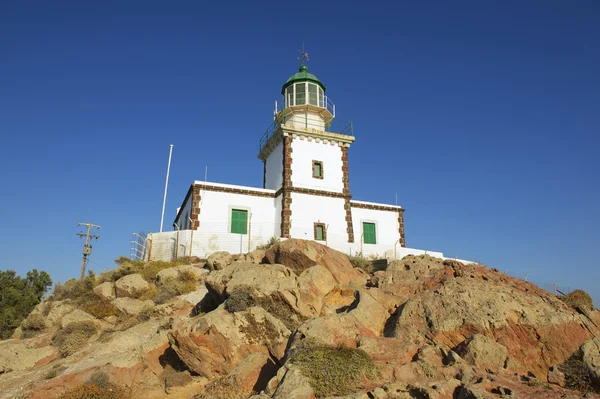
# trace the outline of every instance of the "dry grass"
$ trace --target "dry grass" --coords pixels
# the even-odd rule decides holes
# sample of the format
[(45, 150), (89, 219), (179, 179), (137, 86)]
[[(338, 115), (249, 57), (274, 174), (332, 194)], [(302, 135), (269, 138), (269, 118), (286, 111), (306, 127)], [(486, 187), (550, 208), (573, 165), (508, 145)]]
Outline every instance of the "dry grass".
[(230, 379), (226, 377), (222, 377), (211, 382), (204, 388), (204, 392), (194, 396), (193, 399), (245, 399), (257, 393), (255, 392), (249, 393), (240, 393), (239, 387)]
[(47, 326), (44, 316), (37, 314), (30, 314), (21, 324), (22, 333), (20, 338), (24, 339), (26, 338), (30, 338), (37, 335), (45, 330)]
[(290, 361), (299, 368), (302, 374), (308, 378), (318, 397), (337, 396), (347, 395), (361, 389), (363, 379), (375, 379), (378, 374), (377, 369), (367, 354), (362, 350), (345, 347), (332, 347), (310, 340), (305, 340), (300, 343), (291, 356)]
[(83, 321), (71, 323), (56, 332), (52, 339), (52, 343), (58, 350), (62, 357), (66, 357), (78, 351), (86, 345), (90, 337), (94, 335), (97, 331), (96, 325), (89, 321)]
[(94, 298), (91, 298), (82, 305), (80, 306), (81, 310), (85, 311), (96, 318), (101, 319), (111, 316), (119, 316), (121, 312), (120, 312), (118, 308), (109, 302), (94, 296)]
[(593, 307), (593, 301), (590, 295), (586, 292), (578, 289), (562, 297), (561, 296), (561, 300), (570, 306), (576, 309), (582, 307), (586, 307), (591, 310)]
[(594, 380), (593, 374), (584, 363), (580, 351), (575, 352), (569, 359), (559, 366), (559, 370), (565, 374), (566, 388), (576, 390), (585, 393), (591, 392), (596, 393), (600, 393), (600, 383)]
[(66, 392), (58, 398), (61, 399), (131, 399), (132, 397), (127, 389), (113, 385), (105, 388), (104, 387), (100, 387), (92, 383), (87, 383)]
[(275, 236), (272, 236), (269, 241), (265, 244), (257, 246), (256, 249), (259, 250), (267, 250), (273, 246), (279, 243), (280, 243), (280, 238)]
[(154, 282), (158, 273), (162, 270), (182, 265), (192, 264), (201, 262), (200, 258), (186, 256), (170, 262), (162, 261), (154, 261), (146, 263), (142, 261), (132, 260), (122, 256), (114, 261), (119, 265), (117, 269), (102, 273), (102, 276), (105, 281), (116, 281), (122, 277), (131, 274), (140, 273), (145, 280), (149, 282)]
[(194, 291), (196, 288), (197, 280), (194, 274), (190, 272), (181, 272), (178, 277), (159, 281), (157, 284), (157, 288), (143, 298), (148, 299), (152, 299), (155, 303), (160, 304), (166, 303), (166, 302), (174, 297)]

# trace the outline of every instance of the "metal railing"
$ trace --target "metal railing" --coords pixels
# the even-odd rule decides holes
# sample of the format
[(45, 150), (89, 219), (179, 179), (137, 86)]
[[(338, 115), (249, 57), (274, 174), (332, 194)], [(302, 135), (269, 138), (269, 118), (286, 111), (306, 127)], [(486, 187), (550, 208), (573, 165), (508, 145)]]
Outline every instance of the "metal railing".
[(349, 136), (354, 136), (353, 131), (353, 122), (335, 119), (325, 126), (312, 122), (307, 118), (299, 124), (291, 124), (294, 122), (288, 121), (282, 125), (276, 121), (273, 121), (266, 130), (259, 142), (259, 151), (261, 151), (275, 133), (284, 126), (285, 127), (296, 130), (301, 130), (314, 133), (324, 132), (334, 133)]
[(146, 252), (146, 240), (147, 234), (143, 232), (138, 233), (132, 233), (132, 239), (130, 243), (130, 259), (137, 260), (144, 260)]

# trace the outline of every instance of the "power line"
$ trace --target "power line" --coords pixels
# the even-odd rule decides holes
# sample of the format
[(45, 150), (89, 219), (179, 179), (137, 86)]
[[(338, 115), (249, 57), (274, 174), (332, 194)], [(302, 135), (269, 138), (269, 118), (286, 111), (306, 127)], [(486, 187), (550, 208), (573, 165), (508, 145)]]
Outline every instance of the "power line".
[(101, 227), (90, 223), (78, 223), (78, 226), (87, 226), (87, 233), (85, 234), (82, 232), (76, 234), (81, 238), (86, 237), (85, 243), (83, 247), (83, 257), (81, 269), (81, 273), (80, 280), (83, 281), (85, 276), (85, 271), (89, 255), (91, 255), (92, 251), (92, 247), (90, 243), (91, 238), (99, 239), (100, 237), (97, 235), (91, 235), (91, 229), (95, 228), (99, 229)]

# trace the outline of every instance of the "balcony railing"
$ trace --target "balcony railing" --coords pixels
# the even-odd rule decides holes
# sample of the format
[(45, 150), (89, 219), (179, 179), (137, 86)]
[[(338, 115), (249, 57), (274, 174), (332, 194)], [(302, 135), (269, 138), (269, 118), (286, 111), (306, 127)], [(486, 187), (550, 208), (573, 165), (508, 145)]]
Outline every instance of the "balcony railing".
[[(335, 119), (332, 122), (325, 126), (325, 130), (323, 130), (323, 126), (312, 123), (309, 119), (299, 124), (291, 125), (286, 123), (285, 126), (297, 130), (304, 130), (310, 132), (327, 132), (350, 136), (354, 136), (353, 131), (353, 122)], [(260, 140), (259, 147), (259, 151), (261, 151), (275, 133), (281, 128), (281, 124), (275, 121), (269, 125), (269, 126)]]

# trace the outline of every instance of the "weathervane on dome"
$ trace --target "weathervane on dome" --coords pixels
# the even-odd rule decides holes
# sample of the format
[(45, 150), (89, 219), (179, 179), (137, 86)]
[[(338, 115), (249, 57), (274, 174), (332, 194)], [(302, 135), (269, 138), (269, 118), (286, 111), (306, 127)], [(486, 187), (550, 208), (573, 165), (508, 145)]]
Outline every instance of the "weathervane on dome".
[(300, 55), (297, 59), (301, 61), (301, 65), (305, 65), (305, 61), (309, 61), (309, 55), (304, 49), (304, 41), (302, 44), (302, 50), (299, 50)]

